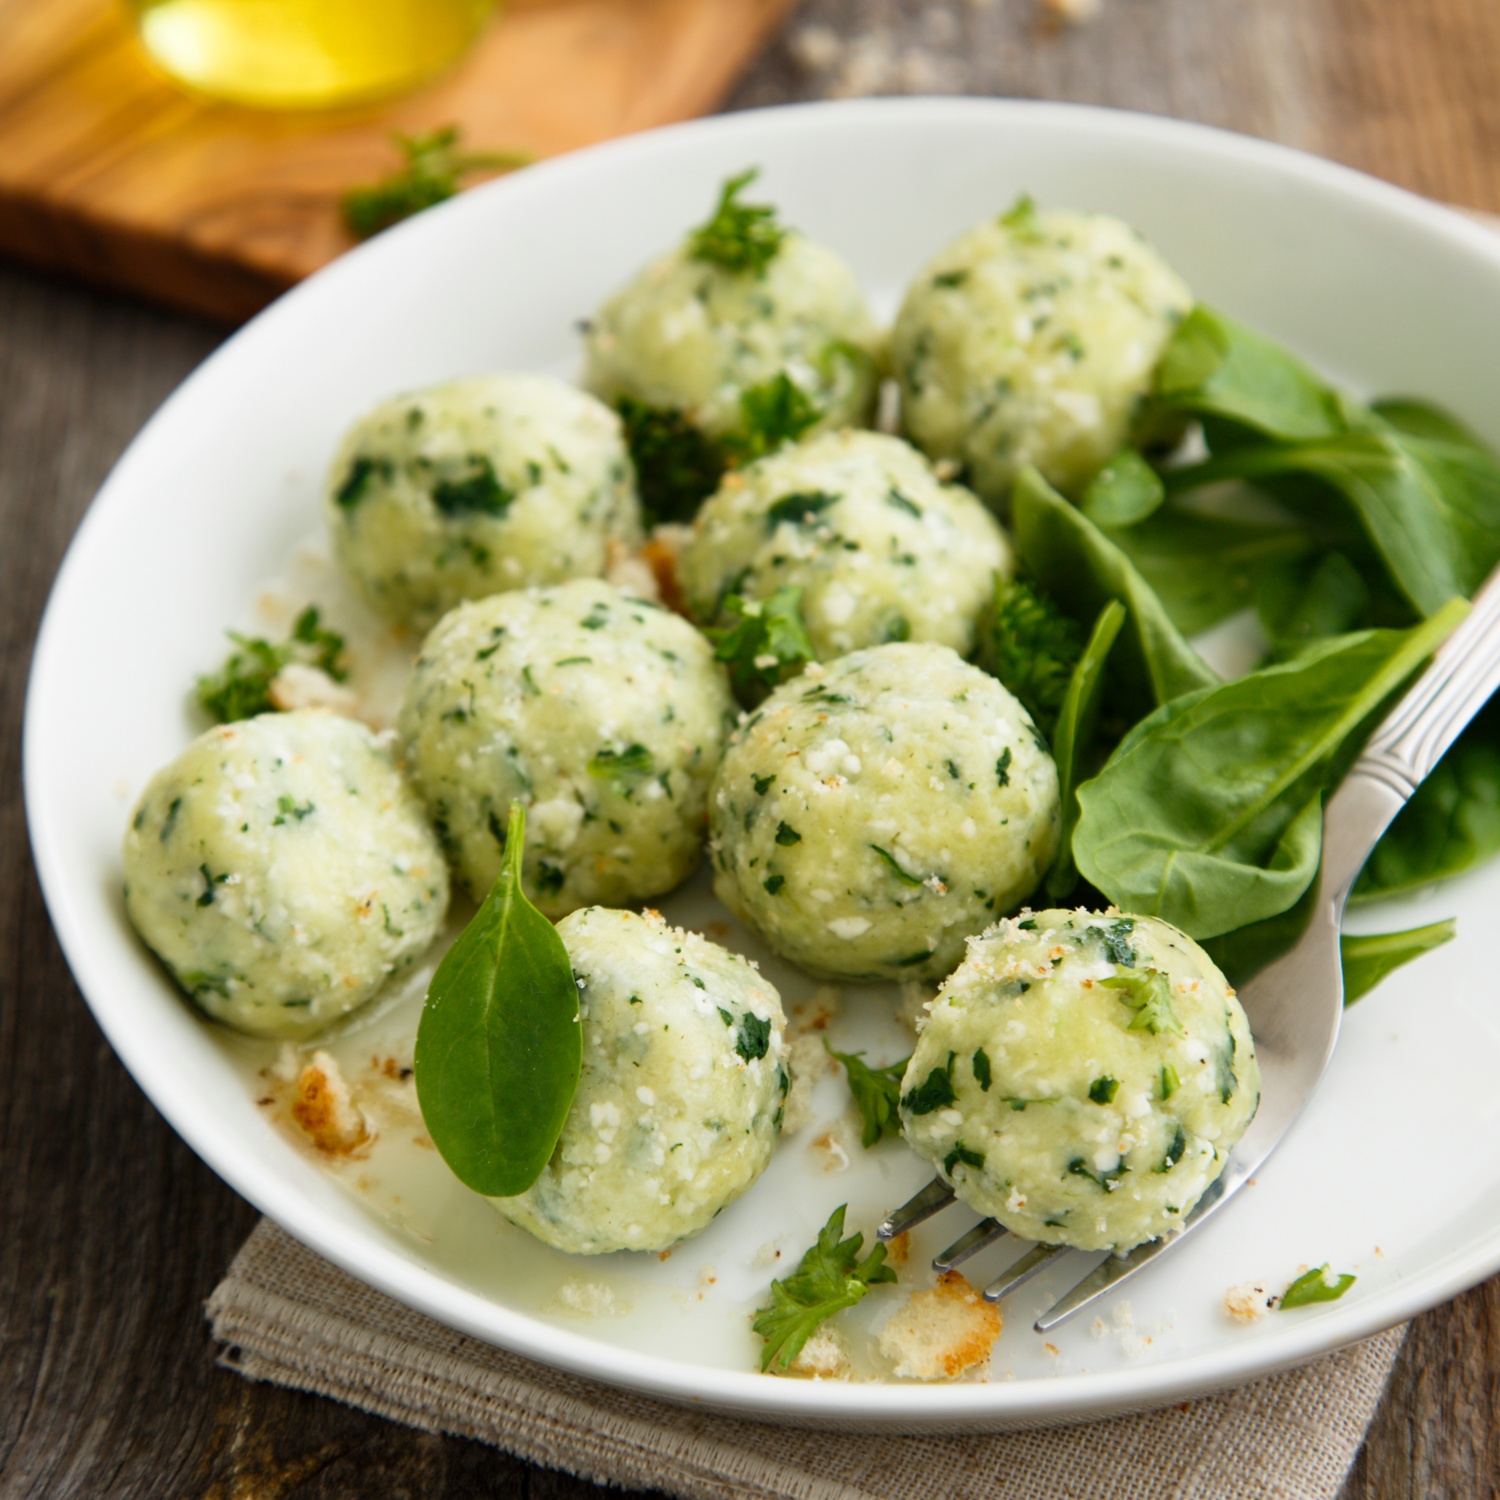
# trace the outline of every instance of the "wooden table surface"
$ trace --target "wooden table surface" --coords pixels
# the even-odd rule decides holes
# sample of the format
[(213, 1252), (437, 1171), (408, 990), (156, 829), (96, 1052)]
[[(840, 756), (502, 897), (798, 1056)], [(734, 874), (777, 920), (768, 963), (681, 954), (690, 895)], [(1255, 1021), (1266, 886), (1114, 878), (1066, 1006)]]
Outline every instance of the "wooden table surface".
[[(216, 1367), (200, 1307), (255, 1218), (176, 1138), (118, 1064), (81, 1001), (52, 935), (31, 866), (20, 798), (19, 729), (30, 648), (50, 582), (79, 518), (112, 461), (164, 397), (218, 343), (223, 331), (22, 273), (0, 270), (0, 957), (0, 1496), (188, 1497), (238, 1500), (349, 1496), (580, 1497), (610, 1493), (468, 1442), (419, 1434), (326, 1401), (251, 1384)], [(1116, 105), (1198, 119), (1306, 147), (1441, 198), (1500, 212), (1500, 5), (1481, 0), (1105, 0), (1100, 18), (1073, 31), (1038, 25), (1031, 0), (809, 0), (738, 92), (738, 107), (835, 93), (940, 91), (1039, 96)], [(1500, 1494), (1500, 1278), (1417, 1320), (1344, 1500), (1447, 1500)]]

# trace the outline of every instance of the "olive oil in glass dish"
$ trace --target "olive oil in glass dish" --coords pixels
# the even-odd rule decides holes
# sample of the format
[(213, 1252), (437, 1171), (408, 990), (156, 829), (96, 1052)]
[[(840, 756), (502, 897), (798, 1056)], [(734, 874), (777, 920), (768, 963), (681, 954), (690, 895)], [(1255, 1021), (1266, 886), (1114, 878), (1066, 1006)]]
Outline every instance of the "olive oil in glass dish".
[(129, 0), (144, 46), (157, 66), (185, 87), (210, 96), (252, 106), (293, 109), (324, 108), (388, 97), (412, 87), (455, 61), (468, 49), (496, 8), (496, 0)]

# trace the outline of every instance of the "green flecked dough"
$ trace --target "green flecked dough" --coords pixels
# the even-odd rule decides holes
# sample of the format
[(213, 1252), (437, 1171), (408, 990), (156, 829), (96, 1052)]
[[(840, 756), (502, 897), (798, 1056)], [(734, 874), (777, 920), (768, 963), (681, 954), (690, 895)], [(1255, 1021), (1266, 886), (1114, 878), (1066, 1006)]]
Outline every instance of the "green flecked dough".
[(766, 1169), (779, 1138), (786, 1087), (784, 1020), (779, 994), (747, 960), (694, 933), (669, 927), (660, 916), (594, 907), (574, 912), (557, 926), (579, 982), (584, 1047), (582, 1076), (558, 1146), (538, 1180), (520, 1196), (492, 1200), (504, 1216), (559, 1250), (587, 1254), (624, 1250), (659, 1251), (706, 1228), (719, 1210), (742, 1195)]
[(709, 785), (735, 712), (726, 679), (707, 640), (682, 618), (597, 580), (578, 580), (549, 588), (510, 592), (458, 607), (425, 640), (406, 692), (398, 726), (408, 765), (460, 876), (477, 898), (488, 891), (501, 867), (509, 806), (518, 797), (527, 807), (524, 883), (528, 897), (551, 918), (590, 904), (622, 904), (666, 892), (688, 876), (701, 855)]
[(126, 909), (136, 929), (201, 1009), (217, 1020), (252, 1034), (277, 1037), (307, 1036), (369, 1000), (389, 976), (407, 967), (425, 950), (442, 925), (449, 899), (448, 869), (420, 803), (364, 725), (324, 710), (306, 709), (219, 726), (202, 735), (149, 782), (131, 817), (123, 848)]
[(1023, 1238), (1087, 1249), (1124, 1249), (1173, 1231), (1221, 1172), (1259, 1104), (1259, 1071), (1247, 1017), (1223, 975), (1197, 943), (1158, 918), (1048, 909), (1001, 922), (969, 945), (967, 957), (934, 998), (902, 1085), (901, 1120), (906, 1140), (950, 1182), (961, 1200)]
[(762, 273), (733, 271), (692, 258), (684, 245), (656, 259), (604, 304), (588, 327), (585, 386), (610, 404), (626, 396), (652, 407), (682, 411), (707, 435), (718, 439), (741, 431), (741, 398), (746, 390), (786, 374), (817, 407), (820, 417), (812, 432), (866, 423), (873, 409), (883, 340), (853, 273), (839, 256), (790, 231)]
[(925, 266), (908, 290), (892, 334), (892, 359), (901, 385), (904, 429), (930, 457), (960, 462), (971, 486), (990, 504), (1002, 504), (1019, 470), (1031, 463), (1055, 486), (1072, 494), (1126, 442), (1135, 407), (1149, 387), (1152, 371), (1173, 329), (1193, 304), (1184, 282), (1131, 227), (1107, 215), (1029, 209), (1024, 200), (1015, 211), (977, 226), (948, 245)]
[(385, 616), (424, 629), (459, 602), (507, 590), (605, 573), (613, 549), (638, 542), (641, 517), (619, 418), (600, 402), (560, 380), (530, 373), (464, 378), (382, 402), (347, 433), (327, 479), (325, 510), (340, 563), (368, 602)]
[(899, 439), (870, 432), (844, 431), (789, 446), (727, 477), (700, 511), (678, 566), (678, 579), (694, 616), (710, 624), (718, 620), (727, 594), (763, 600), (789, 584), (803, 587), (801, 613), (820, 660), (891, 640), (932, 641), (969, 654), (997, 573), (1008, 578), (1013, 570), (1011, 549), (997, 522), (970, 491), (940, 481), (922, 455)]
[(1055, 764), (1027, 714), (1002, 685), (942, 645), (903, 643), (857, 650), (779, 687), (735, 732), (715, 780), (711, 810), (711, 845), (717, 894), (779, 953), (813, 974), (836, 978), (924, 979), (945, 976), (962, 958), (965, 940), (1028, 896), (1052, 861), (1058, 836), (1058, 785)]

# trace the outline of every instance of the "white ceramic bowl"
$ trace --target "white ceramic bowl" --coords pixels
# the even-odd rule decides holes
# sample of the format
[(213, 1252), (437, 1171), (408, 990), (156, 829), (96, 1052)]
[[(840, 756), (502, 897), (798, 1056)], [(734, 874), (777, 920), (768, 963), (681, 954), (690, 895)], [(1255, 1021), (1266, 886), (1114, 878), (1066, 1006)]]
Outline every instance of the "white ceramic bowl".
[[(1195, 1396), (1302, 1362), (1446, 1299), (1500, 1267), (1500, 993), (1492, 947), (1500, 871), (1483, 872), (1364, 921), (1391, 928), (1458, 913), (1460, 940), (1391, 980), (1352, 1013), (1321, 1093), (1251, 1191), (1131, 1289), (1134, 1337), (1092, 1338), (1084, 1323), (1065, 1327), (1050, 1354), (1028, 1327), (1055, 1280), (1017, 1299), (987, 1384), (813, 1384), (757, 1376), (745, 1316), (771, 1275), (750, 1257), (770, 1237), (793, 1259), (837, 1201), (865, 1225), (923, 1175), (896, 1145), (823, 1174), (806, 1142), (788, 1142), (763, 1184), (666, 1265), (618, 1269), (640, 1303), (635, 1316), (589, 1323), (561, 1315), (542, 1293), (595, 1266), (527, 1258), (456, 1183), (437, 1192), (423, 1235), (377, 1212), (325, 1174), (256, 1111), (238, 1044), (194, 1017), (131, 935), (119, 896), (118, 846), (130, 798), (191, 736), (184, 689), (219, 653), (218, 628), (241, 617), (252, 592), (316, 522), (316, 488), (340, 431), (367, 405), (395, 390), (485, 368), (576, 368), (575, 323), (643, 261), (701, 218), (721, 178), (752, 162), (789, 220), (847, 256), (885, 311), (925, 258), (954, 234), (1028, 189), (1045, 204), (1111, 211), (1135, 223), (1210, 301), (1296, 348), (1330, 374), (1369, 390), (1414, 392), (1447, 404), (1493, 441), (1500, 440), (1500, 242), (1462, 218), (1365, 177), (1281, 148), (1165, 120), (1048, 104), (931, 100), (802, 107), (718, 118), (589, 150), (467, 194), (355, 251), (280, 301), (213, 356), (160, 411), (117, 466), (79, 531), (55, 587), (34, 659), (24, 749), (30, 830), (49, 908), (78, 982), (119, 1056), (176, 1129), (230, 1184), (310, 1246), (370, 1284), (458, 1329), (560, 1367), (662, 1396), (777, 1420), (898, 1431), (1001, 1428), (1115, 1412)], [(1237, 1326), (1223, 1315), (1223, 1290), (1247, 1279), (1282, 1287), (1306, 1264), (1329, 1260), (1360, 1279), (1341, 1303)], [(858, 1040), (887, 1034), (857, 1006), (844, 1033)]]

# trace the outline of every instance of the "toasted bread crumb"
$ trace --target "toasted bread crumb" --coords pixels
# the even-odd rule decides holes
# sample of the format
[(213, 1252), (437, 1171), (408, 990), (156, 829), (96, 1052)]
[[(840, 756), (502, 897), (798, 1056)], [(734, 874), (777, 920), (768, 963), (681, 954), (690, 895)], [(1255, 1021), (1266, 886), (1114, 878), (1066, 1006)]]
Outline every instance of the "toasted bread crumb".
[(788, 1374), (816, 1379), (850, 1380), (852, 1373), (852, 1366), (847, 1345), (841, 1333), (830, 1325), (825, 1324), (814, 1332), (797, 1356), (786, 1369)]
[(1251, 1281), (1228, 1289), (1224, 1295), (1224, 1307), (1229, 1316), (1237, 1321), (1250, 1322), (1259, 1318), (1274, 1305), (1274, 1298), (1263, 1285)]
[(1004, 1323), (999, 1307), (986, 1302), (959, 1272), (951, 1271), (944, 1273), (931, 1289), (914, 1293), (881, 1330), (878, 1341), (880, 1352), (893, 1362), (896, 1376), (924, 1380), (953, 1379), (987, 1360)]
[(372, 1139), (372, 1133), (364, 1116), (355, 1105), (336, 1062), (327, 1052), (315, 1052), (298, 1077), (290, 1109), (291, 1117), (319, 1150), (331, 1155), (347, 1155)]
[(652, 573), (661, 602), (676, 612), (684, 615), (688, 613), (677, 575), (677, 567), (680, 554), (692, 534), (692, 527), (668, 522), (655, 528), (638, 555)]

